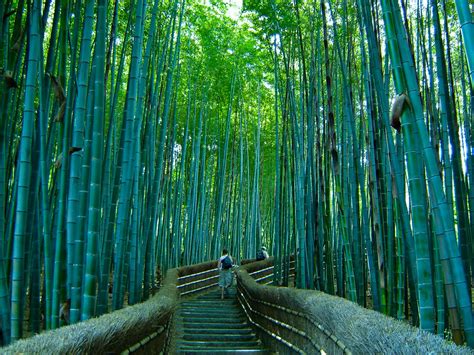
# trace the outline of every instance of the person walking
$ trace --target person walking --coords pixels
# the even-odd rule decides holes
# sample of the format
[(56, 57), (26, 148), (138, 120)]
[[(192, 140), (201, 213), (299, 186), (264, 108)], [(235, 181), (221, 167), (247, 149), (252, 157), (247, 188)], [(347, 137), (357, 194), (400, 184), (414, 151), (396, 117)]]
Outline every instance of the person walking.
[(262, 246), (260, 250), (257, 252), (256, 259), (258, 261), (264, 260), (268, 258), (269, 256), (265, 246)]
[(218, 260), (217, 266), (219, 271), (219, 281), (218, 283), (221, 288), (221, 299), (225, 298), (224, 297), (224, 292), (227, 288), (231, 286), (233, 277), (232, 270), (233, 262), (232, 258), (229, 254), (227, 249), (223, 249), (222, 255)]

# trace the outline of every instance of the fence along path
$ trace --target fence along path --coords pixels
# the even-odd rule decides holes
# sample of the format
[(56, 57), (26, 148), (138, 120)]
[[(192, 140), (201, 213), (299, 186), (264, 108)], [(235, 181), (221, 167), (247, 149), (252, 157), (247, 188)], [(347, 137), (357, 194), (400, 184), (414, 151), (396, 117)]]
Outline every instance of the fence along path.
[[(271, 284), (273, 277), (273, 258), (243, 265), (235, 270), (238, 289), (229, 295), (229, 300), (237, 294), (239, 304), (243, 305), (248, 321), (257, 336), (245, 325), (247, 335), (246, 340), (250, 349), (231, 349), (219, 351), (214, 347), (213, 353), (265, 352), (267, 348), (280, 353), (319, 353), (342, 354), (389, 353), (408, 354), (440, 353), (473, 354), (472, 348), (456, 346), (433, 334), (422, 331), (405, 323), (361, 307), (350, 301), (312, 290), (305, 290), (283, 287), (263, 287), (258, 284)], [(218, 279), (217, 263), (213, 261), (169, 270), (158, 293), (145, 302), (116, 311), (93, 319), (39, 334), (31, 338), (19, 341), (6, 348), (1, 349), (2, 354), (35, 353), (92, 353), (153, 354), (178, 352), (169, 346), (173, 334), (172, 323), (177, 328), (181, 316), (191, 315), (194, 311), (190, 300), (209, 300), (198, 306), (196, 312), (207, 321), (211, 318), (211, 311), (216, 313), (220, 299), (212, 299)], [(181, 353), (199, 353), (198, 345), (181, 342)], [(233, 303), (236, 318), (241, 320), (238, 305)], [(193, 329), (190, 337), (200, 333), (194, 325), (186, 328)], [(290, 262), (289, 278), (293, 275), (294, 263)], [(192, 340), (181, 336), (182, 341)], [(257, 338), (266, 346), (261, 346)], [(208, 348), (202, 351), (211, 352)]]

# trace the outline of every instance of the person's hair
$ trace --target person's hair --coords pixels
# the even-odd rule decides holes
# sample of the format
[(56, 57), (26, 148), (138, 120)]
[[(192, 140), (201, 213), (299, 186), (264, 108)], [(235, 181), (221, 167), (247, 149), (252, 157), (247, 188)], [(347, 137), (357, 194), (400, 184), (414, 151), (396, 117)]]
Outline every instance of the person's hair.
[(222, 253), (223, 255), (228, 254), (228, 250), (227, 249), (223, 249)]

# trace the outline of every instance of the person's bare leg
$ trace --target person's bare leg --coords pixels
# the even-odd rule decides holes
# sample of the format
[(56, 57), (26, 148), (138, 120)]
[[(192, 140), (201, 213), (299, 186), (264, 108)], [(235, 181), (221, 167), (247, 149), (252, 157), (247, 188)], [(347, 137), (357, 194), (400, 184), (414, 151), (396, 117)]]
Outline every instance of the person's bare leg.
[(221, 287), (221, 299), (224, 299), (224, 287)]

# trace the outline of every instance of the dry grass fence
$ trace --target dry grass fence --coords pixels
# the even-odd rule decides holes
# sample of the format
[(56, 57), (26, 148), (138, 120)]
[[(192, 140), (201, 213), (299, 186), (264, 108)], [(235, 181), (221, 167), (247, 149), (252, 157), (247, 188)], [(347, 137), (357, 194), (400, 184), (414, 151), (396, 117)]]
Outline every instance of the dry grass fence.
[(272, 265), (273, 259), (241, 266), (236, 273), (240, 300), (263, 341), (276, 352), (283, 353), (318, 353), (322, 350), (328, 354), (348, 353), (363, 354), (474, 354), (473, 349), (458, 346), (438, 336), (419, 329), (375, 311), (369, 310), (345, 299), (312, 290), (303, 290), (291, 288), (260, 285), (248, 274)]

